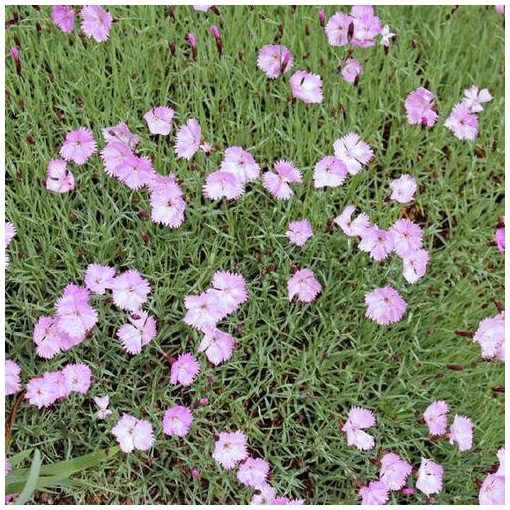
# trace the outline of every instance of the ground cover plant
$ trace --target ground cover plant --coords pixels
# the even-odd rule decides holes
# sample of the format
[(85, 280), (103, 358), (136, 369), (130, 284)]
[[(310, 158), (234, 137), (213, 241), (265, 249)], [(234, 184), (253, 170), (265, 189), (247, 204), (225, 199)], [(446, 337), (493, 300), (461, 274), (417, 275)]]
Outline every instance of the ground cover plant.
[(497, 6), (318, 7), (220, 6), (202, 10), (191, 6), (73, 7), (8, 6), (6, 10), (6, 307), (6, 480), (12, 500), (77, 504), (195, 504), (300, 503), (317, 504), (502, 503), (504, 491), (504, 8)]

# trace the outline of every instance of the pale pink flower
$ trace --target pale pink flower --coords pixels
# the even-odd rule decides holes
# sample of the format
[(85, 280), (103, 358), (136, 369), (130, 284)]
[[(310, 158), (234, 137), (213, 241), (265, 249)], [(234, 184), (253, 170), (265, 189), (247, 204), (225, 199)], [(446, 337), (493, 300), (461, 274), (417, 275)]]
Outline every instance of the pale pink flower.
[(157, 325), (156, 320), (145, 311), (138, 311), (130, 315), (129, 322), (120, 327), (116, 333), (122, 344), (124, 350), (130, 354), (135, 355), (140, 353), (143, 347), (151, 342), (155, 338)]
[(73, 392), (84, 394), (86, 394), (90, 387), (92, 375), (90, 368), (84, 363), (77, 364), (67, 364), (62, 371), (64, 375), (68, 393)]
[(230, 172), (218, 170), (209, 174), (206, 179), (206, 183), (203, 188), (203, 193), (205, 197), (214, 200), (218, 200), (225, 197), (228, 200), (235, 200), (244, 194), (244, 189), (243, 184), (236, 175)]
[(416, 487), (427, 496), (441, 491), (443, 483), (443, 475), (444, 471), (442, 466), (429, 459), (422, 458), (420, 467), (418, 471), (418, 478), (416, 482)]
[(206, 330), (203, 338), (197, 351), (205, 353), (208, 360), (215, 365), (217, 365), (229, 359), (232, 355), (235, 342), (231, 335), (214, 327), (212, 327)]
[(210, 155), (214, 150), (214, 145), (208, 142), (203, 141), (205, 142), (201, 143), (200, 148), (204, 153), (206, 155)]
[(397, 179), (393, 180), (390, 184), (390, 188), (392, 189), (392, 193), (390, 199), (398, 202), (404, 204), (411, 202), (417, 189), (417, 184), (415, 179), (408, 174), (403, 174)]
[(88, 38), (92, 37), (97, 42), (102, 42), (107, 41), (113, 20), (112, 16), (99, 5), (90, 5), (88, 6), (84, 6), (81, 10), (82, 21), (81, 26), (82, 30)]
[(86, 287), (95, 294), (99, 295), (103, 295), (107, 289), (111, 289), (113, 280), (115, 276), (115, 269), (109, 266), (102, 265), (95, 263), (91, 263), (86, 270), (84, 280)]
[(71, 33), (74, 29), (74, 23), (75, 13), (74, 9), (67, 5), (56, 5), (52, 7), (51, 16), (52, 22), (56, 25), (65, 33)]
[(505, 235), (504, 216), (502, 220), (503, 226), (501, 227), (496, 229), (494, 240), (499, 251), (504, 252), (505, 250)]
[(327, 35), (329, 44), (332, 46), (343, 46), (349, 44), (349, 30), (353, 30), (354, 26), (352, 17), (342, 12), (336, 12), (328, 21), (325, 28), (325, 31)]
[(380, 20), (374, 13), (372, 6), (357, 5), (352, 7), (351, 12), (354, 27), (353, 36), (351, 43), (355, 46), (364, 47), (369, 47), (375, 44), (374, 38), (381, 32), (381, 24)]
[(466, 451), (472, 448), (473, 430), (473, 426), (472, 421), (468, 418), (463, 416), (455, 415), (454, 420), (450, 427), (450, 432), (448, 436), (450, 444), (457, 443), (460, 452)]
[(504, 14), (505, 12), (505, 5), (494, 5), (495, 9), (498, 14)]
[(363, 72), (363, 68), (361, 64), (358, 59), (352, 58), (348, 58), (343, 65), (341, 70), (341, 74), (345, 81), (352, 84), (356, 82)]
[(167, 185), (155, 186), (153, 181), (148, 185), (153, 188), (150, 195), (151, 213), (151, 218), (153, 222), (165, 225), (171, 228), (178, 228), (184, 221), (184, 214), (186, 207), (186, 203), (183, 198), (183, 192), (179, 185), (172, 178), (168, 180)]
[(339, 159), (334, 156), (325, 156), (315, 165), (313, 177), (315, 188), (332, 187), (338, 187), (344, 182), (348, 174), (345, 164)]
[(396, 34), (391, 32), (389, 27), (388, 25), (384, 25), (384, 26), (380, 32), (381, 38), (380, 44), (387, 47), (390, 45), (390, 39), (392, 39)]
[(129, 453), (135, 450), (148, 451), (154, 442), (153, 428), (151, 423), (145, 420), (138, 419), (131, 415), (124, 413), (122, 417), (112, 429), (112, 433), (119, 444), (122, 451), (126, 453)]
[(242, 304), (248, 300), (249, 295), (246, 288), (246, 280), (241, 274), (233, 273), (226, 271), (217, 271), (213, 276), (212, 282), (213, 290), (209, 290), (208, 293), (212, 293), (213, 296), (217, 296), (221, 303), (225, 315), (232, 313)]
[(375, 444), (374, 437), (366, 433), (363, 429), (375, 426), (376, 422), (374, 414), (369, 410), (359, 407), (353, 407), (349, 412), (348, 418), (341, 430), (347, 435), (347, 442), (349, 446), (355, 446), (360, 450), (369, 450), (373, 448)]
[(304, 268), (297, 271), (289, 280), (287, 285), (289, 301), (292, 301), (295, 296), (298, 301), (308, 303), (312, 302), (322, 290), (322, 287), (316, 278), (312, 270), (308, 268)]
[(423, 243), (422, 234), (422, 230), (420, 226), (408, 219), (398, 219), (389, 231), (393, 241), (393, 249), (402, 258), (408, 257), (418, 250), (422, 248)]
[(403, 258), (403, 275), (407, 282), (411, 283), (415, 283), (419, 280), (425, 275), (429, 259), (429, 252), (423, 249), (420, 249), (413, 252), (409, 255)]
[(150, 286), (147, 280), (141, 276), (139, 272), (135, 270), (128, 270), (115, 277), (112, 282), (112, 296), (114, 302), (120, 309), (135, 312), (139, 310), (141, 306), (145, 303), (150, 292)]
[(279, 199), (286, 200), (292, 197), (294, 193), (289, 184), (302, 182), (302, 175), (293, 162), (285, 160), (280, 160), (274, 163), (274, 171), (268, 171), (264, 173), (262, 179), (264, 188), (268, 190), (275, 198)]
[(19, 365), (15, 362), (6, 358), (5, 363), (5, 396), (12, 395), (20, 391), (21, 387), (20, 379), (21, 369)]
[(392, 233), (379, 228), (374, 225), (365, 227), (360, 233), (361, 239), (358, 246), (360, 250), (369, 253), (370, 257), (377, 261), (382, 261), (391, 253), (394, 248), (394, 242)]
[(151, 134), (168, 135), (170, 134), (172, 127), (172, 123), (175, 112), (171, 107), (163, 106), (155, 107), (145, 113), (143, 117), (147, 124)]
[(134, 149), (140, 140), (139, 136), (134, 134), (130, 131), (128, 126), (126, 122), (122, 121), (117, 125), (109, 127), (102, 129), (103, 136), (106, 143), (114, 141), (120, 142), (126, 145), (131, 149)]
[(39, 356), (47, 359), (52, 358), (61, 351), (62, 345), (62, 333), (58, 330), (55, 318), (47, 316), (40, 316), (34, 328), (33, 335), (34, 344), (36, 345), (36, 351)]
[(500, 463), (498, 469), (495, 474), (499, 476), (505, 476), (505, 448), (501, 448), (497, 453), (497, 456)]
[(178, 197), (183, 195), (182, 191), (180, 187), (177, 183), (175, 174), (171, 172), (165, 176), (157, 172), (155, 172), (152, 177), (151, 181), (148, 183), (148, 187), (151, 193), (157, 193), (161, 192), (163, 195), (170, 188)]
[(291, 88), (293, 97), (302, 101), (307, 104), (316, 103), (320, 103), (323, 101), (322, 80), (319, 75), (307, 72), (302, 70), (297, 70), (291, 77), (289, 81)]
[(138, 156), (132, 153), (127, 155), (122, 165), (117, 168), (116, 177), (129, 188), (133, 190), (137, 190), (149, 184), (152, 180), (155, 172), (150, 157), (146, 156)]
[(170, 383), (174, 385), (180, 384), (183, 386), (190, 386), (200, 372), (200, 364), (194, 356), (190, 353), (185, 353), (178, 356), (177, 360), (172, 365), (170, 373)]
[(482, 484), (479, 491), (479, 504), (484, 506), (495, 505), (505, 505), (505, 477), (493, 474), (489, 474), (485, 479)]
[(189, 408), (177, 405), (167, 409), (163, 418), (163, 432), (168, 435), (178, 437), (185, 437), (188, 433), (193, 420), (193, 415)]
[(389, 490), (387, 486), (381, 481), (372, 481), (366, 486), (360, 488), (359, 493), (362, 498), (361, 505), (384, 505), (388, 501), (389, 497)]
[(194, 468), (191, 470), (191, 474), (192, 478), (197, 478), (199, 477), (201, 473), (199, 472), (201, 471), (196, 468)]
[(237, 473), (237, 478), (240, 483), (248, 487), (252, 487), (256, 489), (263, 487), (266, 483), (266, 482), (270, 467), (269, 463), (265, 459), (249, 457), (239, 466)]
[(407, 479), (412, 471), (412, 466), (401, 458), (400, 456), (394, 453), (388, 453), (383, 455), (380, 461), (381, 465), (380, 474), (380, 480), (391, 490), (400, 490), (405, 484)]
[(6, 221), (5, 224), (5, 230), (4, 234), (5, 238), (5, 246), (7, 247), (15, 236), (16, 234), (16, 226), (11, 223)]
[(54, 159), (49, 161), (47, 168), (46, 185), (47, 190), (57, 193), (66, 193), (74, 189), (75, 185), (74, 176), (71, 171), (67, 169), (67, 164), (65, 160), (61, 159)]
[(402, 318), (406, 310), (407, 305), (400, 295), (391, 285), (385, 287), (376, 289), (370, 292), (365, 295), (365, 303), (367, 307), (365, 315), (380, 325), (384, 325), (399, 322)]
[(474, 85), (468, 89), (464, 89), (464, 98), (462, 102), (468, 108), (471, 113), (477, 113), (483, 111), (482, 103), (488, 102), (494, 99), (487, 88), (479, 90), (479, 86)]
[(444, 401), (435, 401), (428, 406), (423, 415), (423, 418), (429, 429), (429, 434), (432, 436), (440, 436), (446, 434), (448, 414), (448, 404)]
[(266, 73), (267, 76), (271, 79), (277, 78), (287, 71), (289, 71), (292, 66), (292, 55), (289, 49), (283, 45), (269, 44), (262, 47), (259, 51), (258, 55), (257, 66)]
[(242, 185), (255, 180), (259, 177), (260, 172), (260, 168), (251, 153), (238, 146), (233, 146), (226, 149), (223, 160), (220, 166), (220, 170), (223, 172), (228, 172), (234, 175)]
[(201, 142), (201, 127), (197, 120), (192, 118), (185, 124), (180, 127), (177, 133), (176, 137), (175, 150), (178, 158), (182, 158), (190, 161), (194, 154), (199, 150)]
[(129, 171), (129, 162), (131, 158), (136, 157), (130, 147), (125, 143), (115, 140), (113, 140), (108, 142), (101, 152), (101, 157), (105, 166), (105, 172), (110, 176), (115, 177), (120, 180), (125, 177), (126, 171)]
[(420, 87), (409, 94), (405, 101), (405, 107), (409, 124), (413, 125), (418, 124), (428, 127), (432, 127), (436, 123), (438, 115), (435, 109), (434, 101), (435, 95), (430, 91), (422, 87)]
[(290, 242), (298, 246), (303, 246), (309, 238), (313, 236), (313, 232), (312, 227), (310, 223), (306, 218), (301, 220), (290, 222), (286, 234)]
[(366, 213), (360, 213), (352, 220), (352, 216), (355, 210), (355, 206), (349, 203), (340, 214), (332, 221), (339, 226), (345, 234), (351, 237), (358, 236), (362, 236), (370, 226), (369, 218)]
[(371, 161), (374, 156), (374, 152), (368, 144), (362, 140), (358, 134), (354, 132), (351, 132), (334, 142), (334, 148), (335, 156), (344, 163), (349, 173), (353, 175), (357, 174), (363, 167)]
[(194, 5), (192, 6), (195, 11), (207, 12), (212, 6), (213, 5)]
[(491, 359), (495, 357), (504, 361), (505, 327), (505, 316), (503, 312), (493, 317), (487, 318), (481, 321), (475, 334), (473, 340), (480, 345), (482, 358)]
[(99, 396), (93, 398), (94, 401), (98, 409), (95, 414), (96, 414), (97, 419), (103, 420), (107, 418), (108, 416), (112, 414), (112, 410), (108, 409), (109, 403), (109, 395)]
[(266, 483), (260, 487), (256, 489), (259, 491), (253, 495), (250, 505), (274, 505), (276, 497), (276, 491), (273, 487)]
[(215, 294), (207, 291), (197, 295), (189, 295), (185, 297), (184, 303), (187, 311), (184, 318), (185, 323), (200, 330), (205, 331), (209, 328), (214, 327), (225, 315), (224, 306)]
[(248, 457), (247, 444), (247, 439), (245, 434), (239, 431), (234, 432), (220, 432), (211, 456), (221, 465), (228, 470), (233, 468), (241, 461)]
[(87, 128), (82, 127), (70, 132), (66, 135), (65, 140), (60, 150), (60, 154), (64, 160), (73, 162), (78, 165), (83, 165), (96, 150), (96, 142), (91, 131)]
[(445, 122), (445, 126), (452, 131), (457, 138), (461, 140), (475, 140), (478, 132), (478, 120), (476, 115), (470, 112), (469, 108), (465, 104), (459, 103), (453, 107), (454, 108)]
[(31, 405), (33, 405), (40, 409), (44, 407), (49, 407), (59, 399), (68, 396), (68, 391), (65, 377), (62, 371), (57, 371), (55, 372), (46, 372), (41, 376), (33, 378), (27, 383), (27, 387), (25, 397)]
[(276, 496), (272, 504), (275, 505), (301, 505), (305, 504), (303, 499), (293, 499), (281, 496)]

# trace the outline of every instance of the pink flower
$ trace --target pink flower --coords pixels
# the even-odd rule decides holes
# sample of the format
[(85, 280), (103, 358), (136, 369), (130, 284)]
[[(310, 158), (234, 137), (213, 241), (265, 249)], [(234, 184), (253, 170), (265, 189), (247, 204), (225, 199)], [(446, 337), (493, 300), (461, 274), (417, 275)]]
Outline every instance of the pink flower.
[(360, 450), (368, 450), (373, 449), (375, 442), (373, 436), (366, 433), (363, 429), (375, 426), (376, 422), (374, 414), (369, 410), (359, 407), (353, 407), (349, 412), (348, 418), (341, 430), (347, 435), (347, 442), (349, 446), (353, 445)]
[(201, 129), (200, 125), (196, 119), (190, 119), (187, 123), (180, 127), (177, 133), (175, 149), (177, 157), (190, 160), (197, 151), (199, 150), (201, 142)]
[(420, 124), (424, 126), (431, 127), (436, 123), (438, 115), (435, 110), (435, 106), (433, 102), (435, 95), (430, 91), (422, 87), (419, 87), (408, 95), (405, 101), (405, 105), (408, 121), (410, 125)]
[(33, 405), (40, 409), (44, 407), (49, 407), (59, 399), (67, 397), (69, 393), (65, 377), (62, 371), (58, 371), (54, 372), (47, 372), (40, 376), (32, 379), (28, 382), (25, 397), (31, 405)]
[(105, 166), (105, 171), (109, 176), (113, 176), (120, 180), (125, 176), (127, 170), (129, 170), (129, 164), (130, 158), (136, 157), (130, 147), (126, 144), (119, 141), (113, 140), (108, 142), (101, 152), (101, 157)]
[(423, 418), (429, 429), (429, 434), (432, 436), (440, 436), (446, 434), (448, 414), (448, 404), (444, 401), (435, 401), (428, 406), (423, 415)]
[(242, 185), (255, 180), (259, 177), (260, 172), (260, 168), (251, 153), (238, 146), (233, 146), (226, 149), (223, 160), (220, 166), (220, 170), (223, 172), (228, 172), (234, 175)]
[(390, 184), (390, 188), (392, 189), (392, 193), (390, 199), (394, 200), (400, 203), (405, 204), (411, 202), (417, 189), (417, 184), (414, 178), (407, 174), (403, 174), (397, 179), (393, 180)]
[(155, 107), (145, 113), (143, 117), (147, 124), (151, 134), (168, 135), (170, 134), (172, 127), (172, 123), (175, 112), (172, 108), (164, 106), (158, 106), (160, 107)]
[(86, 270), (84, 280), (86, 287), (92, 292), (98, 295), (103, 295), (107, 289), (111, 289), (114, 277), (115, 277), (115, 269), (109, 266), (102, 265), (95, 263), (91, 263)]
[(495, 357), (503, 361), (504, 361), (505, 327), (505, 319), (504, 312), (503, 312), (493, 317), (487, 318), (481, 321), (475, 334), (473, 340), (481, 346), (481, 356), (485, 359), (491, 359)]
[(288, 289), (289, 302), (296, 296), (298, 301), (308, 303), (312, 302), (322, 290), (322, 286), (315, 277), (314, 273), (311, 269), (305, 268), (297, 271), (289, 280), (287, 285)]
[(494, 240), (499, 251), (504, 252), (505, 250), (505, 234), (504, 217), (502, 221), (503, 225), (503, 226), (499, 228), (496, 229)]
[(325, 28), (325, 31), (327, 35), (329, 44), (332, 46), (343, 46), (349, 44), (349, 31), (353, 29), (353, 18), (345, 13), (337, 12), (329, 20)]
[(412, 466), (401, 458), (400, 456), (394, 453), (386, 453), (381, 459), (380, 479), (386, 486), (389, 490), (399, 490), (403, 488), (409, 475), (412, 473)]
[(382, 261), (389, 255), (394, 248), (394, 239), (391, 231), (386, 231), (381, 229), (374, 225), (375, 226), (367, 226), (360, 232), (361, 240), (358, 246), (360, 250), (369, 253), (371, 258), (377, 261)]
[(84, 6), (81, 10), (82, 22), (81, 27), (86, 36), (90, 38), (92, 37), (96, 42), (102, 42), (107, 41), (113, 20), (112, 16), (99, 5), (90, 5), (88, 6)]
[(319, 22), (320, 26), (324, 28), (326, 23), (326, 16), (325, 11), (321, 9), (318, 13)]
[(83, 165), (96, 150), (96, 143), (91, 131), (87, 128), (81, 127), (76, 130), (72, 131), (67, 134), (64, 142), (60, 150), (60, 153), (63, 159), (67, 161), (71, 161), (78, 165)]
[(164, 433), (171, 436), (182, 437), (186, 436), (188, 433), (193, 420), (193, 416), (189, 408), (177, 405), (167, 409), (163, 418), (163, 429)]
[(54, 159), (49, 162), (47, 167), (46, 188), (50, 191), (57, 193), (66, 193), (74, 189), (75, 185), (74, 177), (71, 171), (68, 170), (66, 162), (62, 159)]
[(67, 364), (62, 371), (64, 375), (67, 388), (67, 392), (75, 392), (83, 394), (86, 394), (90, 387), (92, 374), (90, 369), (85, 363), (81, 363), (77, 364)]
[(190, 353), (185, 353), (180, 355), (172, 365), (170, 375), (170, 383), (174, 385), (180, 384), (183, 386), (190, 386), (200, 371), (200, 364), (194, 356)]
[(97, 419), (103, 420), (107, 418), (108, 416), (112, 414), (112, 410), (108, 409), (109, 403), (109, 395), (99, 396), (93, 398), (94, 402), (98, 409), (95, 414), (96, 414)]
[(222, 56), (223, 52), (223, 43), (221, 35), (219, 30), (217, 26), (213, 24), (214, 25), (211, 25), (209, 29), (215, 40), (217, 51), (220, 57)]
[(315, 165), (313, 177), (315, 188), (332, 187), (339, 187), (345, 180), (348, 173), (347, 169), (344, 163), (334, 156), (325, 156)]
[(196, 11), (199, 11), (204, 12), (208, 11), (210, 7), (213, 7), (210, 5), (193, 5), (193, 9)]
[(466, 451), (472, 448), (473, 430), (473, 426), (472, 421), (468, 418), (463, 416), (455, 415), (454, 420), (450, 428), (450, 432), (448, 436), (450, 444), (457, 443), (460, 452)]
[(305, 500), (301, 499), (292, 499), (281, 496), (276, 496), (272, 504), (275, 505), (303, 505)]
[(215, 327), (217, 323), (225, 316), (224, 306), (215, 294), (207, 291), (205, 291), (198, 295), (190, 295), (186, 296), (184, 301), (187, 311), (184, 318), (184, 322), (189, 325), (202, 331), (206, 331), (208, 328)]
[(105, 142), (108, 143), (114, 141), (120, 142), (126, 145), (131, 149), (134, 149), (140, 140), (139, 136), (134, 134), (130, 131), (128, 126), (126, 122), (122, 121), (115, 126), (108, 127), (103, 129), (102, 131)]
[(203, 190), (204, 196), (212, 200), (218, 200), (222, 198), (225, 198), (229, 200), (235, 200), (244, 194), (244, 188), (242, 183), (237, 176), (229, 172), (218, 170), (208, 175)]
[(445, 126), (452, 131), (457, 138), (461, 140), (475, 140), (478, 132), (478, 120), (476, 115), (470, 112), (470, 109), (465, 104), (459, 103), (453, 107), (453, 109), (446, 121)]
[(229, 470), (235, 467), (236, 464), (248, 457), (247, 446), (247, 439), (245, 434), (239, 431), (234, 432), (221, 432), (215, 444), (212, 456), (220, 465)]
[(396, 34), (391, 32), (389, 27), (388, 25), (384, 25), (384, 26), (380, 32), (381, 38), (380, 44), (384, 46), (389, 47), (390, 43), (390, 39), (392, 39)]
[(267, 77), (271, 79), (275, 79), (291, 69), (292, 65), (292, 55), (289, 49), (282, 45), (275, 45), (269, 44), (262, 47), (259, 51), (258, 55), (257, 66), (266, 73)]
[(6, 248), (9, 245), (16, 234), (16, 226), (9, 222), (5, 222), (5, 230), (4, 234), (5, 238), (5, 244)]
[(119, 444), (123, 452), (129, 453), (136, 449), (138, 450), (145, 451), (149, 450), (154, 443), (153, 428), (151, 423), (145, 420), (138, 419), (131, 415), (124, 413), (122, 417), (112, 429), (112, 433)]
[(495, 9), (498, 14), (504, 14), (505, 12), (505, 5), (494, 5)]
[(302, 220), (294, 221), (289, 224), (286, 234), (290, 242), (298, 246), (303, 246), (309, 238), (313, 236), (313, 232), (312, 227), (310, 223), (306, 218)]
[(200, 472), (197, 468), (193, 468), (191, 471), (191, 474), (192, 478), (198, 478), (200, 476)]
[(217, 297), (222, 304), (224, 315), (232, 313), (241, 305), (247, 301), (249, 296), (246, 287), (246, 281), (242, 275), (225, 271), (218, 271), (213, 275), (212, 284), (214, 289), (207, 292)]
[(150, 292), (150, 286), (147, 280), (142, 277), (138, 271), (134, 270), (129, 270), (120, 274), (113, 279), (112, 286), (112, 296), (114, 302), (120, 309), (135, 312), (139, 310), (141, 306), (145, 303)]
[(248, 487), (259, 488), (263, 487), (266, 482), (270, 467), (269, 463), (265, 459), (249, 457), (239, 466), (237, 473), (237, 478), (240, 483)]
[(203, 338), (198, 348), (199, 352), (205, 352), (208, 360), (215, 365), (217, 365), (229, 359), (232, 355), (235, 342), (231, 335), (214, 327), (212, 327), (206, 330)]
[(479, 493), (479, 504), (484, 506), (495, 505), (505, 505), (505, 477), (494, 474), (489, 474), (485, 479), (480, 488)]
[(499, 476), (505, 476), (505, 448), (501, 448), (497, 453), (497, 456), (500, 463), (498, 469), (495, 474)]
[(356, 82), (359, 77), (362, 73), (363, 69), (360, 62), (356, 59), (352, 58), (348, 58), (345, 62), (341, 70), (341, 74), (345, 81), (352, 84)]
[(400, 295), (391, 285), (385, 287), (376, 289), (370, 292), (365, 295), (365, 303), (367, 307), (365, 315), (379, 324), (384, 325), (399, 322), (402, 318), (406, 310), (407, 305)]
[(133, 190), (137, 190), (149, 184), (152, 180), (155, 172), (150, 157), (146, 156), (137, 156), (132, 153), (127, 155), (122, 165), (117, 168), (117, 173), (116, 177), (129, 188)]
[(151, 218), (154, 223), (159, 223), (174, 228), (178, 228), (184, 221), (184, 214), (186, 207), (186, 203), (183, 198), (183, 192), (179, 185), (174, 181), (172, 176), (165, 185), (156, 186), (153, 180), (149, 185), (152, 189), (150, 197), (151, 209)]
[(64, 33), (71, 33), (74, 29), (74, 25), (75, 11), (70, 6), (66, 5), (56, 5), (52, 7), (51, 18), (54, 24), (58, 26)]
[(407, 282), (411, 283), (415, 283), (419, 280), (425, 275), (429, 259), (429, 254), (425, 249), (420, 249), (413, 252), (409, 255), (403, 258), (403, 275)]
[(382, 481), (372, 481), (366, 486), (360, 488), (359, 493), (362, 498), (361, 505), (384, 505), (388, 501), (389, 497), (389, 490), (386, 486)]
[(369, 218), (367, 214), (361, 213), (352, 220), (352, 216), (355, 210), (355, 206), (351, 204), (345, 207), (341, 214), (332, 221), (339, 226), (345, 234), (352, 237), (357, 236), (363, 236), (366, 230), (369, 229)]
[(294, 193), (289, 184), (292, 183), (300, 183), (302, 180), (301, 172), (298, 170), (293, 162), (284, 160), (279, 160), (274, 165), (275, 172), (269, 171), (263, 174), (262, 180), (264, 188), (268, 190), (275, 198), (279, 199), (286, 200), (292, 197)]
[(302, 70), (297, 70), (291, 77), (289, 81), (291, 88), (293, 97), (302, 101), (307, 104), (316, 103), (320, 103), (323, 101), (322, 80), (319, 75), (307, 72)]
[(393, 248), (396, 253), (403, 258), (408, 257), (418, 250), (422, 248), (423, 241), (422, 238), (422, 231), (419, 225), (416, 224), (410, 220), (406, 219), (399, 219), (395, 223), (389, 231), (389, 233), (392, 237), (393, 241)]
[(33, 335), (34, 344), (36, 345), (36, 351), (39, 356), (47, 359), (52, 358), (62, 350), (62, 333), (58, 330), (55, 318), (47, 316), (40, 316), (34, 328)]
[(367, 143), (363, 141), (357, 133), (351, 132), (334, 142), (334, 146), (335, 156), (343, 162), (347, 168), (348, 172), (353, 175), (357, 174), (363, 167), (371, 161), (374, 156), (373, 150), (371, 148)]
[(375, 43), (374, 39), (381, 32), (381, 23), (379, 18), (375, 16), (372, 6), (357, 5), (352, 7), (351, 11), (354, 27), (352, 43), (354, 46), (365, 47), (373, 46)]
[(125, 324), (118, 329), (117, 335), (123, 346), (123, 348), (127, 353), (135, 355), (140, 353), (143, 347), (148, 344), (155, 338), (157, 324), (155, 319), (145, 311), (138, 311), (129, 317), (129, 323)]
[(19, 365), (15, 362), (6, 358), (5, 363), (5, 396), (12, 395), (16, 393), (21, 390), (20, 377), (21, 369)]
[(482, 103), (488, 102), (492, 100), (493, 98), (488, 89), (483, 89), (479, 90), (479, 86), (474, 85), (468, 89), (464, 89), (464, 98), (462, 102), (468, 108), (471, 113), (477, 113), (483, 111)]
[(255, 493), (249, 505), (274, 505), (276, 497), (276, 490), (267, 483), (257, 489), (259, 493)]
[(429, 459), (422, 458), (420, 467), (418, 473), (418, 478), (416, 483), (416, 487), (427, 496), (442, 491), (443, 475), (444, 471), (442, 466)]

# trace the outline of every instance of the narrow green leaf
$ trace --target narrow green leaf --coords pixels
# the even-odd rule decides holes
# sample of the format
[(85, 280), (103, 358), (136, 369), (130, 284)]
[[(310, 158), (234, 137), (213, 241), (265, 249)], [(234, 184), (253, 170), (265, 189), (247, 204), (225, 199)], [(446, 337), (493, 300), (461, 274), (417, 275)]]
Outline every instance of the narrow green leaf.
[(17, 505), (24, 505), (28, 501), (29, 501), (33, 494), (36, 489), (41, 467), (42, 461), (40, 451), (36, 448), (33, 458), (27, 482), (21, 493), (14, 503)]
[(25, 459), (29, 457), (33, 451), (32, 447), (31, 449), (24, 450), (14, 455), (8, 459), (11, 466), (13, 467), (18, 465), (22, 463)]

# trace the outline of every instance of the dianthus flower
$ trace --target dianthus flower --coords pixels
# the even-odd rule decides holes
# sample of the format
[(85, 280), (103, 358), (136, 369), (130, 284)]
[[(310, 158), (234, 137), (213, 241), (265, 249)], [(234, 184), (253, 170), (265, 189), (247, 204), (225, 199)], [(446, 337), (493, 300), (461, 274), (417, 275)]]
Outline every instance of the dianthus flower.
[(365, 303), (367, 307), (365, 315), (379, 324), (384, 325), (399, 322), (402, 318), (406, 310), (407, 305), (398, 292), (393, 287), (389, 286), (376, 289), (370, 292), (365, 295)]
[(322, 290), (322, 287), (316, 278), (312, 270), (308, 268), (304, 268), (297, 271), (289, 280), (287, 285), (289, 301), (292, 301), (295, 296), (298, 301), (308, 303), (312, 302)]

